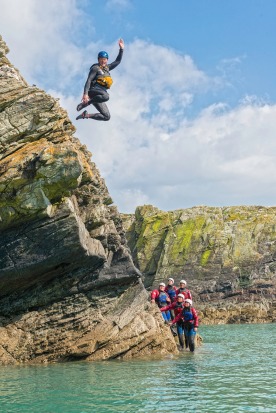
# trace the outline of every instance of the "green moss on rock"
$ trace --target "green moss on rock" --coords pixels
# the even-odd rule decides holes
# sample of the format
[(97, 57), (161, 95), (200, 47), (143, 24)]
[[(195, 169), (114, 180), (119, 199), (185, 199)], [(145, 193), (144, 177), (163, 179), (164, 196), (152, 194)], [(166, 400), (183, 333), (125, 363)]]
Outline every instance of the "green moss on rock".
[(203, 252), (201, 256), (200, 262), (201, 266), (206, 266), (209, 260), (210, 256), (212, 252), (211, 250), (207, 250)]
[(267, 278), (271, 272), (268, 267), (276, 255), (276, 207), (227, 207), (223, 208), (199, 207), (168, 212), (161, 211), (151, 206), (138, 207), (131, 227), (135, 229), (135, 236), (132, 235), (133, 246), (132, 250), (136, 255), (136, 264), (145, 275), (153, 274), (156, 282), (173, 275), (177, 281), (184, 276), (194, 282), (203, 282), (205, 278), (219, 280), (223, 283), (227, 280), (227, 285), (235, 285), (240, 275), (248, 277), (259, 272), (264, 273)]

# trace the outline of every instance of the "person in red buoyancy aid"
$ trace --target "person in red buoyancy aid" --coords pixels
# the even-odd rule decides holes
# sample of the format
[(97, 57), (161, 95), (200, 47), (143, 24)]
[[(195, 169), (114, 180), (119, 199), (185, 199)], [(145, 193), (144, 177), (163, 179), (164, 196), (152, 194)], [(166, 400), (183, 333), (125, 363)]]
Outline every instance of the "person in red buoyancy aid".
[[(156, 303), (160, 309), (160, 310), (164, 307), (170, 304), (170, 300), (169, 296), (165, 291), (165, 283), (160, 283), (159, 285), (159, 289), (156, 289), (151, 292), (151, 301), (152, 303)], [(165, 322), (169, 322), (171, 320), (170, 313), (169, 311), (163, 311), (162, 314), (163, 318)]]
[(174, 285), (174, 279), (169, 277), (167, 286), (165, 288), (165, 293), (166, 291), (169, 296), (171, 301), (172, 302), (176, 301), (177, 295), (176, 290), (177, 292), (177, 288)]
[(185, 345), (186, 349), (190, 349), (191, 352), (194, 352), (195, 348), (195, 338), (198, 327), (198, 318), (196, 310), (192, 306), (192, 299), (184, 299), (184, 307), (181, 313), (180, 313), (172, 320), (172, 324), (176, 323), (179, 330), (179, 334), (181, 334), (181, 328), (182, 330), (182, 337), (184, 332), (185, 341)]
[[(182, 294), (178, 294), (177, 299), (177, 300), (170, 304), (162, 308), (161, 307), (161, 311), (169, 311), (169, 310), (174, 312), (174, 317), (177, 317), (180, 313), (180, 316), (184, 308), (184, 295)], [(182, 321), (180, 321), (176, 323), (177, 328), (177, 332), (179, 343), (181, 348), (184, 348), (183, 329), (182, 325)], [(175, 336), (176, 335), (173, 328), (171, 327), (172, 332)]]
[(187, 298), (191, 300), (192, 300), (192, 296), (190, 290), (187, 289), (187, 282), (184, 280), (180, 280), (180, 286), (177, 290), (176, 293), (179, 294), (183, 294), (185, 298)]
[[(177, 297), (177, 292), (176, 294), (177, 289), (174, 285), (174, 279), (169, 277), (167, 285), (165, 288), (165, 292), (169, 295), (171, 302), (171, 303), (175, 302)], [(172, 310), (170, 310), (171, 318), (174, 318), (174, 311)]]

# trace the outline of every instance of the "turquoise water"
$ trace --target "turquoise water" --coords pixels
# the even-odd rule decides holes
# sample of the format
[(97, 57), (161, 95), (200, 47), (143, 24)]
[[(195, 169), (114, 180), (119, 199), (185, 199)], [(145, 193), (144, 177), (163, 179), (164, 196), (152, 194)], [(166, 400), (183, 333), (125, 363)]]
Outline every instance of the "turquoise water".
[(0, 367), (0, 412), (53, 413), (94, 413), (185, 412), (210, 413), (221, 412), (276, 412), (276, 360), (275, 355), (276, 333), (276, 323), (265, 325), (234, 325), (201, 327), (200, 332), (205, 344), (194, 353), (184, 352), (178, 357), (144, 361), (116, 361), (97, 363), (77, 362), (65, 364), (26, 366)]

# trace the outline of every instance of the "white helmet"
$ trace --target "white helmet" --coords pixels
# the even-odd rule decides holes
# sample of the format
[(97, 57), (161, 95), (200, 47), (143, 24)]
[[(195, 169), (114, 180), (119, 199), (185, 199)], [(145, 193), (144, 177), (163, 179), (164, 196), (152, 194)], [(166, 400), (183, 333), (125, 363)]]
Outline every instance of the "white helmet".
[(183, 283), (186, 285), (188, 283), (184, 280), (180, 280), (180, 284)]
[(172, 278), (168, 278), (168, 281), (172, 281), (174, 284), (174, 279)]
[(187, 298), (186, 297), (185, 302), (187, 302), (191, 305), (189, 306), (192, 306), (192, 300)]
[(165, 283), (162, 282), (158, 285), (160, 286), (164, 286), (165, 287), (166, 286)]
[(181, 293), (177, 295), (177, 298), (179, 298), (179, 297), (184, 299), (185, 298), (183, 294), (181, 294)]

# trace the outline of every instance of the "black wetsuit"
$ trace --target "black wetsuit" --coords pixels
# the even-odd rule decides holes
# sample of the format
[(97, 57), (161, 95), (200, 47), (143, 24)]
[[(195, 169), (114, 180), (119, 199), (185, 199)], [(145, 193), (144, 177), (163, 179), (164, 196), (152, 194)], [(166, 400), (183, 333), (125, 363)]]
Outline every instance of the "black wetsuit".
[(96, 120), (107, 121), (110, 119), (110, 114), (107, 105), (105, 104), (109, 99), (109, 95), (106, 88), (98, 84), (96, 80), (98, 76), (102, 76), (103, 72), (107, 74), (112, 70), (119, 65), (122, 59), (123, 53), (123, 49), (120, 49), (117, 57), (115, 61), (107, 65), (102, 69), (99, 64), (95, 64), (91, 66), (87, 80), (84, 87), (84, 94), (89, 96), (90, 99), (87, 104), (82, 104), (82, 109), (88, 105), (92, 104), (100, 112), (95, 114), (90, 114), (89, 117)]

